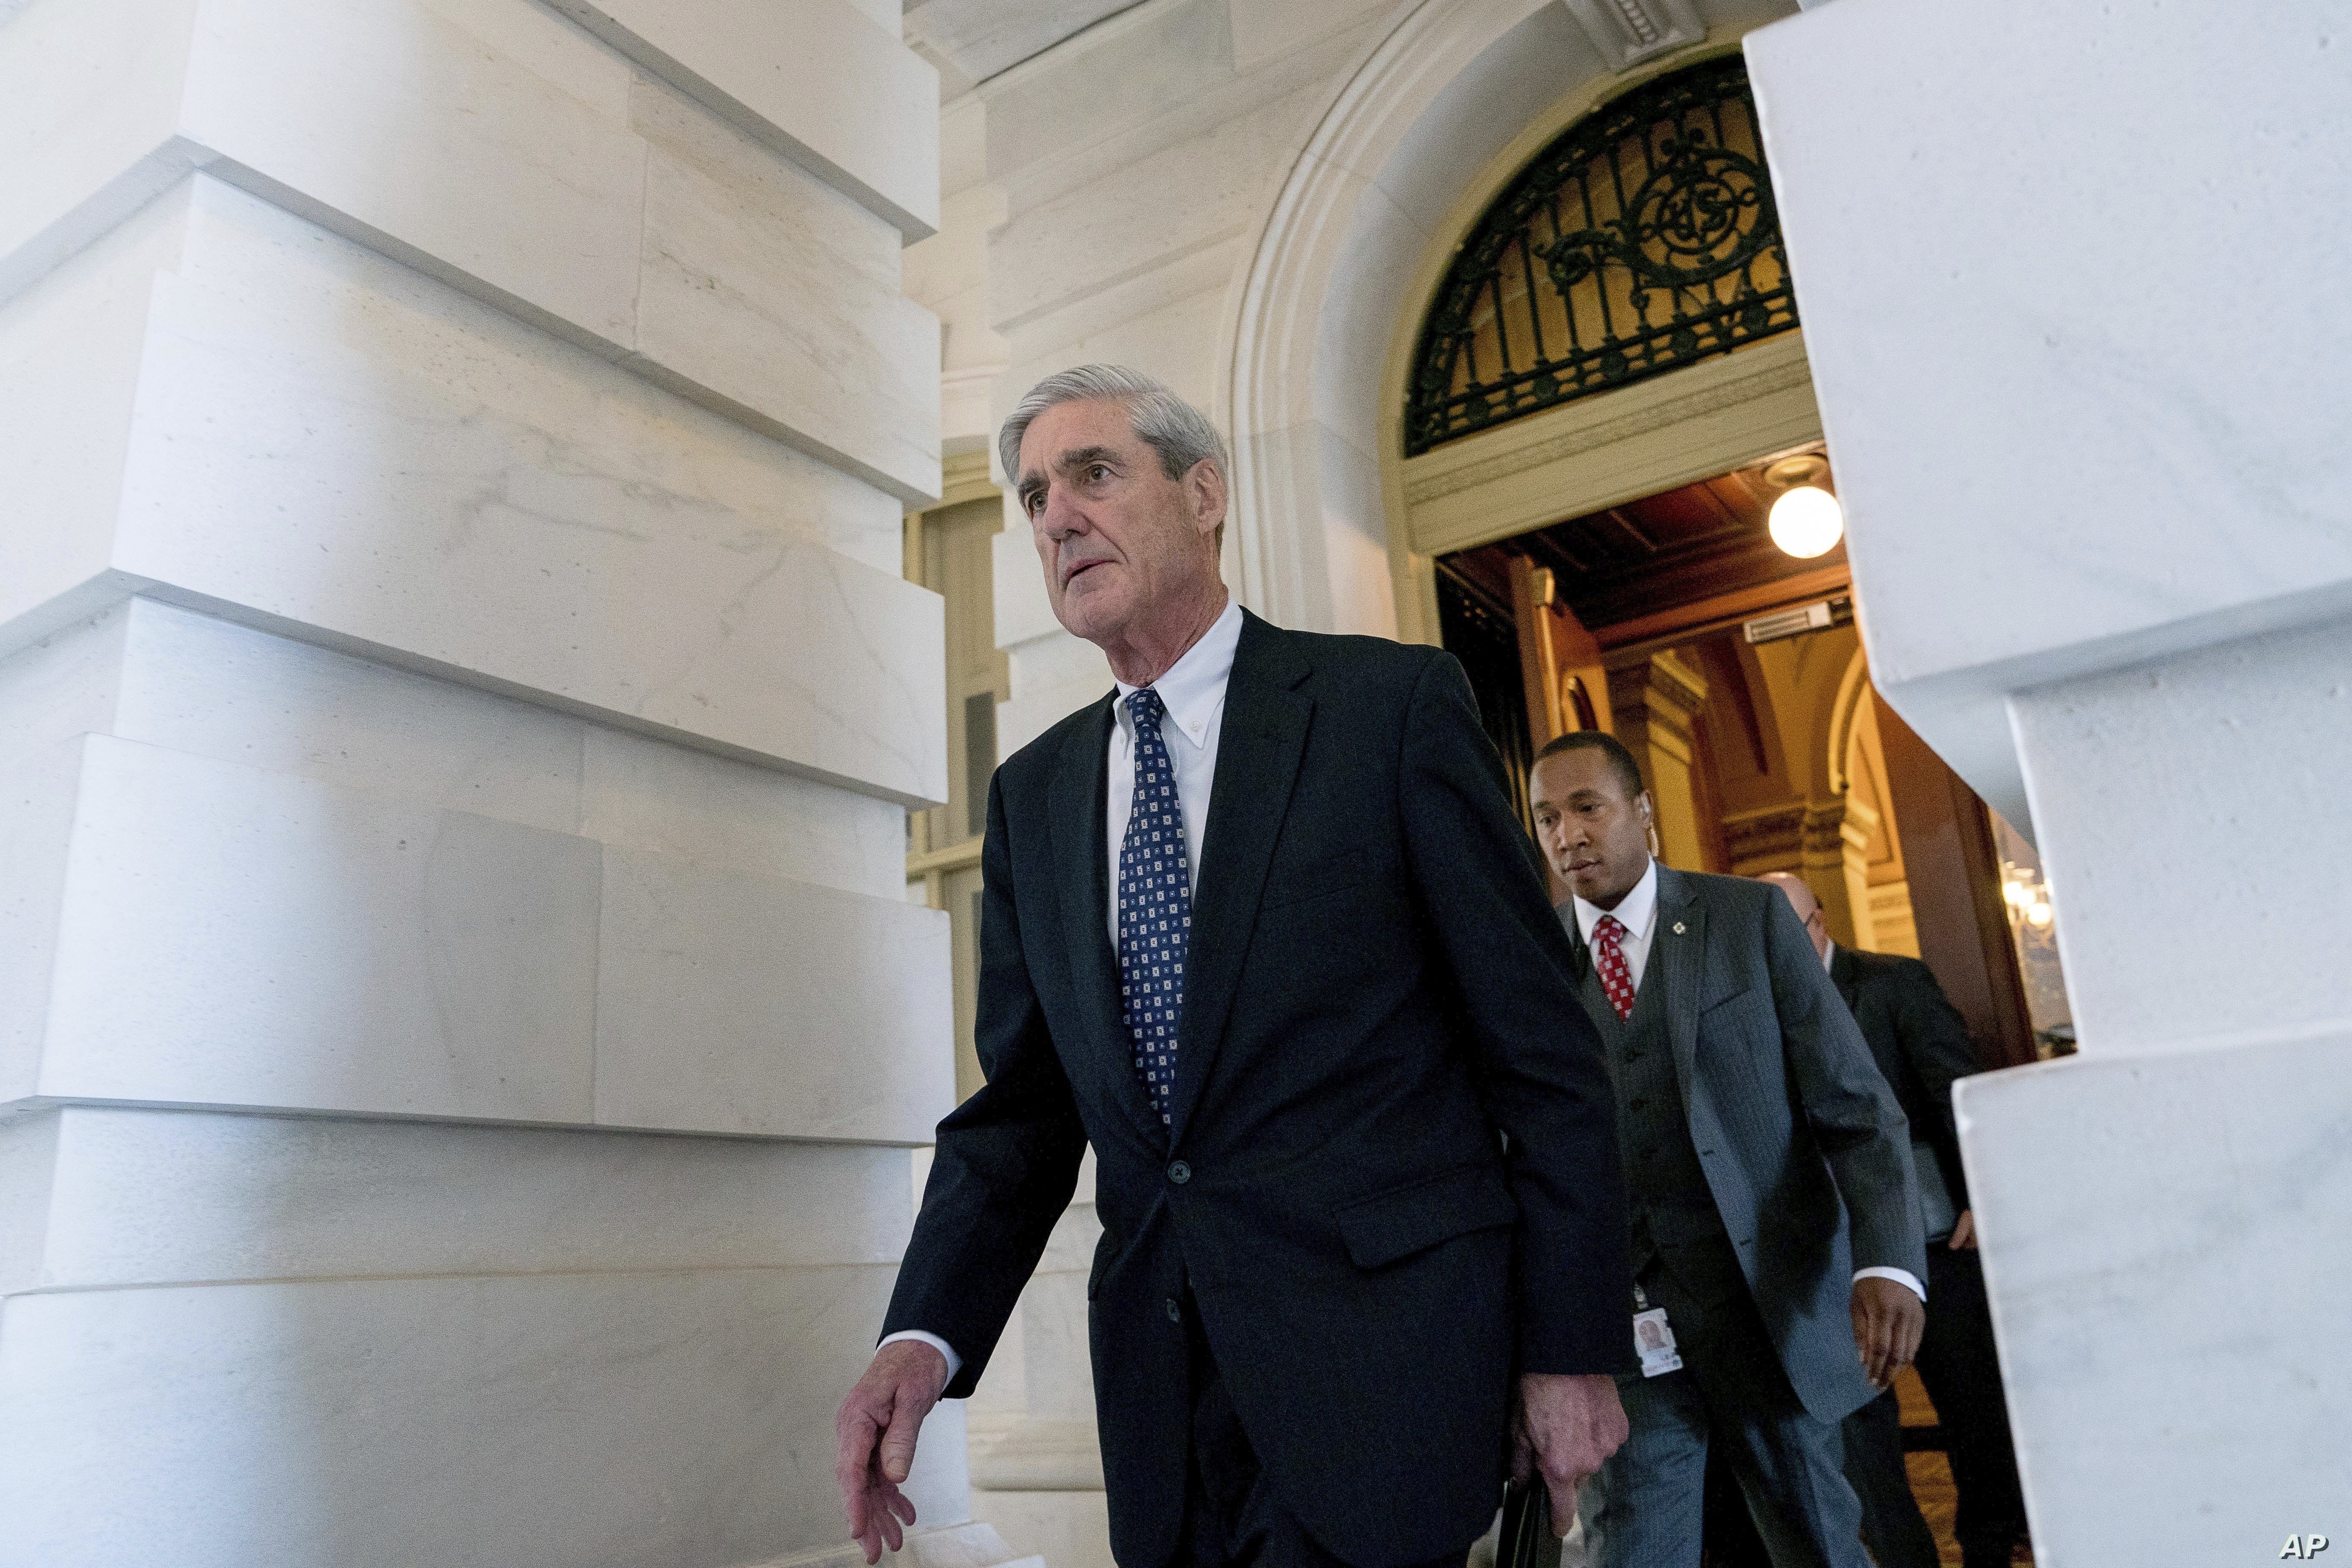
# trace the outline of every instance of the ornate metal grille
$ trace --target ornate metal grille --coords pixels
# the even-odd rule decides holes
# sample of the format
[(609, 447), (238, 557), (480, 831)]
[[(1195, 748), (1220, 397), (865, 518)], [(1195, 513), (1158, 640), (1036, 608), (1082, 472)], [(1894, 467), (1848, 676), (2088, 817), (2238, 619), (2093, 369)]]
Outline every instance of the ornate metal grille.
[(1531, 162), (1473, 227), (1441, 285), (1417, 348), (1406, 413), (1407, 456), (1480, 429), (1738, 347), (1799, 324), (1743, 60), (1736, 55), (1705, 62), (1646, 83), (1572, 125)]

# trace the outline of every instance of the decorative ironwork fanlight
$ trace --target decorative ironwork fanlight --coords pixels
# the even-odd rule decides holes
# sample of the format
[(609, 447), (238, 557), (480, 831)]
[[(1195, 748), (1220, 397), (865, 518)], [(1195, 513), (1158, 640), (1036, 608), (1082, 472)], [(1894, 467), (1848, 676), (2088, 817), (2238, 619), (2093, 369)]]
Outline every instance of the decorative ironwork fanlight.
[(1796, 311), (1743, 59), (1732, 54), (1649, 81), (1569, 127), (1512, 181), (1460, 246), (1422, 331), (1408, 395), (1405, 437), (1408, 457), (1459, 437), (1732, 349), (1797, 326)]

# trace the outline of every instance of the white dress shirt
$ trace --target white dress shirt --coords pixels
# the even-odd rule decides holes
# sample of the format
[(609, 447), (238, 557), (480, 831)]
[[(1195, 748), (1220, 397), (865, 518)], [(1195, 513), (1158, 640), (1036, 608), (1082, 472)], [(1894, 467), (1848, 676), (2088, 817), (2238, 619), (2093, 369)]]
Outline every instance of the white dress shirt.
[[(1651, 860), (1636, 886), (1622, 898), (1615, 909), (1606, 910), (1572, 895), (1572, 910), (1580, 934), (1590, 948), (1594, 926), (1603, 914), (1613, 916), (1625, 930), (1618, 943), (1637, 992), (1642, 983), (1656, 924), (1657, 902), (1657, 866)], [(1901, 1282), (1925, 1301), (1927, 1295), (1923, 1283), (1907, 1270), (1889, 1266), (1872, 1266), (1857, 1270), (1853, 1279), (1885, 1278)], [(1832, 953), (1823, 956), (1824, 970), (1829, 967)]]
[[(1152, 684), (1164, 708), (1160, 731), (1168, 744), (1182, 821), (1190, 891), (1197, 896), (1204, 833), (1228, 685), (1243, 623), (1242, 606), (1230, 597), (1223, 611), (1199, 640)], [(1119, 859), (1134, 797), (1134, 728), (1127, 700), (1139, 688), (1118, 681), (1114, 727), (1108, 742), (1107, 794), (1109, 936), (1115, 952), (1118, 944)], [(961, 1358), (942, 1338), (922, 1331), (905, 1331), (886, 1336), (881, 1344), (911, 1339), (933, 1346), (946, 1358), (950, 1384), (961, 1367)]]
[[(1165, 709), (1160, 729), (1171, 762), (1182, 822), (1190, 892), (1198, 894), (1202, 846), (1228, 684), (1243, 623), (1241, 605), (1230, 598), (1224, 610), (1195, 644), (1152, 684)], [(1134, 798), (1134, 729), (1128, 699), (1139, 688), (1118, 681), (1115, 724), (1108, 743), (1107, 839), (1109, 935), (1117, 952), (1119, 860)]]
[(1625, 930), (1618, 944), (1637, 991), (1642, 983), (1654, 928), (1657, 899), (1657, 863), (1649, 861), (1640, 879), (1613, 910), (1605, 910), (1578, 897), (1572, 897), (1573, 910), (1580, 935), (1590, 948), (1594, 926), (1604, 914), (1612, 916)]

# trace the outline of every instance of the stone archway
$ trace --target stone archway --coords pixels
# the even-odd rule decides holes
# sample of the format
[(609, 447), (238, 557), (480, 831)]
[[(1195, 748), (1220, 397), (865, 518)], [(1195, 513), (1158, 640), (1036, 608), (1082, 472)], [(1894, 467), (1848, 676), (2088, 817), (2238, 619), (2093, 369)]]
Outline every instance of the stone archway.
[(1234, 437), (1236, 476), (1233, 562), (1243, 599), (1283, 625), (1434, 640), (1434, 627), (1399, 624), (1389, 566), (1379, 447), (1391, 420), (1384, 404), (1385, 358), (1412, 278), (1458, 188), (1564, 92), (1607, 71), (1565, 7), (1549, 0), (1412, 0), (1336, 93), (1266, 209), (1251, 264), (1229, 307), (1220, 361), (1230, 367), (1215, 414)]
[(1381, 458), (1395, 428), (1389, 361), (1401, 319), (1420, 312), (1412, 292), (1428, 257), (1447, 239), (1457, 199), (1528, 127), (1572, 95), (1593, 92), (1619, 73), (1567, 6), (1553, 0), (1410, 0), (1337, 90), (1264, 210), (1253, 257), (1228, 305), (1218, 362), (1227, 367), (1214, 413), (1234, 438), (1235, 513), (1227, 562), (1244, 600), (1283, 625), (1435, 641), (1436, 629), (1410, 595), (1396, 594), (1390, 527), (1398, 509)]

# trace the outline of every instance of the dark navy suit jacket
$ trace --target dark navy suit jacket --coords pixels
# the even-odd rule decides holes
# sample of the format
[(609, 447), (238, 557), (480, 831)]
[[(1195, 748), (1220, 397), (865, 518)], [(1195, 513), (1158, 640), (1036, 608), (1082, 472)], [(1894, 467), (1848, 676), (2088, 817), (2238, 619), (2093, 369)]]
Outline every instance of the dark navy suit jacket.
[(1097, 1149), (1102, 1237), (1088, 1288), (1096, 1390), (1115, 1554), (1124, 1563), (1160, 1563), (1175, 1552), (1185, 1500), (1191, 1373), (1180, 1303), (1189, 1300), (1257, 1458), (1285, 1505), (1328, 1551), (1364, 1568), (1416, 1563), (1461, 1547), (1484, 1531), (1498, 1500), (1514, 1373), (1613, 1372), (1631, 1363), (1625, 1212), (1610, 1089), (1596, 1035), (1573, 995), (1572, 960), (1457, 662), (1432, 647), (1286, 632), (1246, 616), (1230, 679), (1194, 910), (1170, 1129), (1146, 1101), (1124, 1026), (1107, 930), (1107, 695), (1004, 762), (991, 787), (976, 1038), (987, 1085), (940, 1125), (937, 1159), (885, 1328), (941, 1334), (965, 1360), (949, 1394), (970, 1394), (1072, 1190), (1085, 1144)]

